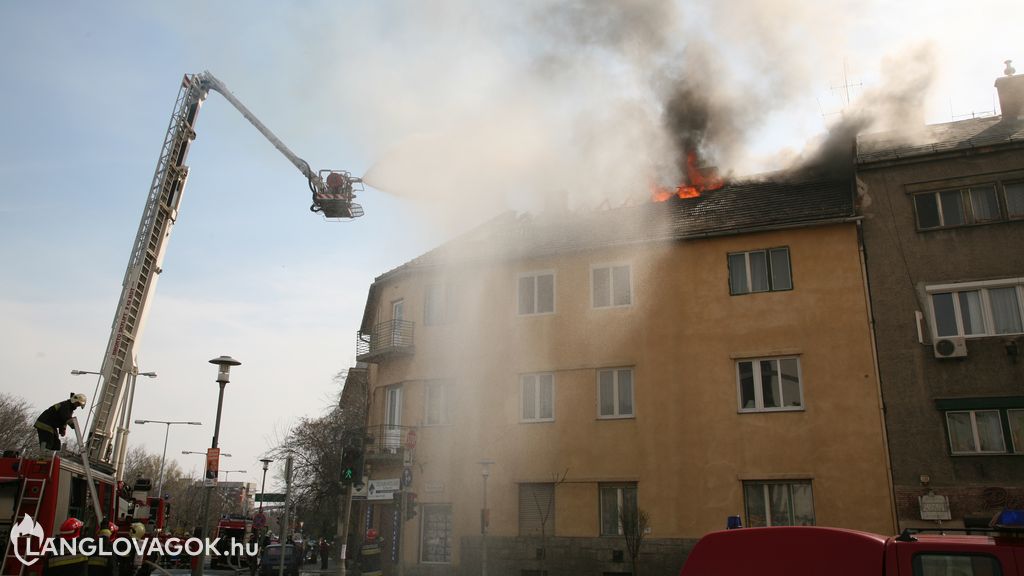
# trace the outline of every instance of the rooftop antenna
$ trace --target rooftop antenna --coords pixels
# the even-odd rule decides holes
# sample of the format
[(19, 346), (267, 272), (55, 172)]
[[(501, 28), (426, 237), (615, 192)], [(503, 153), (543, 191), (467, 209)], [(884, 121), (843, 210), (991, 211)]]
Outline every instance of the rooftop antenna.
[(850, 88), (863, 87), (863, 84), (859, 82), (855, 84), (851, 84), (848, 79), (848, 72), (847, 59), (844, 58), (843, 71), (843, 84), (839, 86), (830, 86), (830, 88), (834, 94), (836, 90), (842, 89), (845, 96), (845, 106), (849, 106), (851, 102), (851, 95)]

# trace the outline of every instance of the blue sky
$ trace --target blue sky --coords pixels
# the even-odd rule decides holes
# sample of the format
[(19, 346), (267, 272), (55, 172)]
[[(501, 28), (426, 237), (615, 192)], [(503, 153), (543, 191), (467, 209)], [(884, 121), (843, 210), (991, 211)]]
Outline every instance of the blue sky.
[[(205, 449), (211, 438), (217, 391), (209, 359), (226, 353), (242, 361), (227, 391), (221, 447), (236, 456), (221, 468), (246, 470), (258, 482), (259, 456), (298, 416), (318, 414), (337, 391), (331, 375), (354, 364), (354, 342), (371, 279), (503, 208), (533, 208), (544, 192), (567, 188), (581, 207), (606, 197), (621, 202), (648, 162), (664, 161), (646, 122), (657, 115), (658, 79), (699, 51), (711, 62), (699, 81), (724, 102), (750, 101), (756, 119), (735, 150), (724, 151), (721, 164), (740, 173), (778, 168), (811, 142), (842, 103), (830, 88), (849, 80), (855, 97), (923, 66), (932, 79), (918, 112), (929, 123), (993, 108), (993, 83), (1007, 58), (1024, 58), (1018, 32), (1024, 13), (1021, 2), (815, 2), (795, 0), (679, 3), (639, 0), (629, 5), (664, 16), (652, 20), (665, 36), (620, 34), (630, 10), (601, 11), (610, 3), (548, 2), (277, 2), (66, 2), (0, 2), (0, 61), (4, 134), (0, 156), (0, 390), (18, 393), (40, 408), (75, 390), (92, 395), (94, 379), (69, 375), (70, 369), (99, 370), (131, 245), (182, 74), (210, 70), (295, 152), (316, 168), (337, 168), (380, 176), (360, 197), (367, 216), (348, 223), (326, 222), (310, 211), (305, 179), (219, 95), (211, 94), (202, 110), (189, 160), (190, 177), (139, 350), (140, 370), (158, 372), (160, 378), (140, 380), (133, 417), (204, 421), (203, 429), (174, 428), (168, 450), (187, 469), (201, 466), (179, 451)], [(155, 453), (162, 449), (163, 426), (140, 426), (130, 436)]]

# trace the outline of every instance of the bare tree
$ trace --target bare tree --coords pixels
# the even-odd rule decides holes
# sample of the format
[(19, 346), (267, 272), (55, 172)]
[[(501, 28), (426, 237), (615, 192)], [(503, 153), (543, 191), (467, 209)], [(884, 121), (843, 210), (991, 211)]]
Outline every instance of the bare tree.
[(38, 444), (33, 426), (36, 415), (32, 405), (22, 398), (9, 393), (0, 393), (0, 450), (15, 450), (27, 455), (35, 455), (38, 451)]
[(558, 486), (564, 482), (568, 473), (568, 468), (562, 474), (552, 473), (552, 497), (548, 499), (543, 504), (539, 499), (535, 490), (532, 494), (534, 506), (536, 507), (540, 519), (541, 541), (541, 572), (544, 573), (547, 556), (546, 551), (547, 524), (554, 511), (554, 496)]
[(619, 515), (627, 550), (630, 556), (633, 576), (637, 576), (637, 569), (639, 553), (649, 524), (649, 517), (646, 511), (639, 509), (633, 510), (628, 507), (623, 507)]

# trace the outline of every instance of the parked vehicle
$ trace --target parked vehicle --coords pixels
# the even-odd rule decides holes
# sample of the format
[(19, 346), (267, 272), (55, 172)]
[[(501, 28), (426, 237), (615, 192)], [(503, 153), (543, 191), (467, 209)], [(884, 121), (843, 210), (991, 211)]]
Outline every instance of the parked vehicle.
[[(273, 576), (278, 575), (282, 561), (282, 545), (278, 544), (272, 544), (265, 547), (263, 550), (260, 563), (260, 576)], [(300, 568), (300, 561), (292, 545), (283, 545), (284, 550), (283, 559), (286, 576), (298, 576)]]
[(983, 535), (905, 532), (896, 538), (844, 529), (820, 527), (771, 527), (767, 528), (743, 528), (712, 533), (703, 537), (691, 552), (680, 572), (680, 576), (817, 576), (825, 574), (832, 576), (1024, 576), (1024, 533), (1020, 530), (997, 530)]

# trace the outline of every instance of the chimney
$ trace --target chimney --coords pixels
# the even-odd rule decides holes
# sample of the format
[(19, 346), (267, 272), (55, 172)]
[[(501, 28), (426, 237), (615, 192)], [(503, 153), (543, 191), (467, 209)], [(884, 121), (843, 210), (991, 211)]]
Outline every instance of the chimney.
[(1005, 76), (996, 79), (995, 86), (998, 90), (1002, 120), (1018, 120), (1024, 113), (1024, 75), (1014, 75), (1015, 69), (1011, 66), (1012, 60), (1006, 60)]

